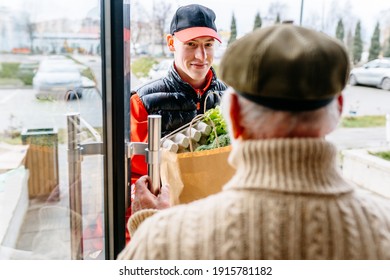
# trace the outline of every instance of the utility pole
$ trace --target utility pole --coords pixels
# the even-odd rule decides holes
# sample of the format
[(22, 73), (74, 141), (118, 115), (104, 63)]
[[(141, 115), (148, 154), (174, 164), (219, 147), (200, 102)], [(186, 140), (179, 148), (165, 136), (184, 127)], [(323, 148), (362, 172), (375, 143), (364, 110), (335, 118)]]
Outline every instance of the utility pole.
[(301, 4), (300, 15), (300, 26), (302, 26), (303, 11), (304, 1), (305, 0), (301, 0)]

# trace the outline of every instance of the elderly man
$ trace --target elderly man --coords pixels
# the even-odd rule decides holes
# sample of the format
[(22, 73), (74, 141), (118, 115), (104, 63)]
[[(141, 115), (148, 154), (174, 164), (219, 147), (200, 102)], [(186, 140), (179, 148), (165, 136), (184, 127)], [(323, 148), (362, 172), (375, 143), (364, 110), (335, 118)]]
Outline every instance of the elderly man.
[[(236, 169), (235, 175), (219, 193), (197, 201), (163, 210), (144, 209), (136, 213), (129, 224), (133, 225), (150, 215), (155, 214), (144, 220), (134, 234), (132, 242), (120, 254), (120, 259), (390, 259), (390, 201), (367, 193), (361, 193), (342, 178), (336, 164), (336, 148), (323, 137), (336, 127), (342, 108), (341, 92), (345, 86), (349, 71), (349, 60), (346, 50), (339, 42), (322, 33), (292, 25), (276, 25), (271, 27), (259, 29), (235, 42), (226, 52), (220, 65), (221, 77), (230, 87), (224, 97), (222, 103), (233, 140), (233, 148), (229, 160)], [(167, 189), (163, 186), (161, 195), (155, 197), (147, 191), (148, 177), (142, 177), (136, 184), (138, 198), (140, 202), (139, 208), (164, 208)]]

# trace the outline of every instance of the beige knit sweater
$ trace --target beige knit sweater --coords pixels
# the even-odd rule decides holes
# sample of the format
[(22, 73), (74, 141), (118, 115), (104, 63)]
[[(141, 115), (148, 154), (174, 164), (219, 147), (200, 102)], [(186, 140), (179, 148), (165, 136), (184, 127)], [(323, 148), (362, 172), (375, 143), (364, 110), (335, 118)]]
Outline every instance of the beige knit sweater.
[(137, 230), (131, 241), (119, 256), (119, 259), (390, 259), (390, 201), (365, 192), (361, 193), (342, 179), (335, 162), (336, 148), (325, 140), (312, 138), (257, 141), (245, 141), (234, 148), (230, 156), (230, 162), (237, 168), (237, 173), (225, 186), (223, 192), (189, 204), (177, 206), (157, 213), (143, 222)]

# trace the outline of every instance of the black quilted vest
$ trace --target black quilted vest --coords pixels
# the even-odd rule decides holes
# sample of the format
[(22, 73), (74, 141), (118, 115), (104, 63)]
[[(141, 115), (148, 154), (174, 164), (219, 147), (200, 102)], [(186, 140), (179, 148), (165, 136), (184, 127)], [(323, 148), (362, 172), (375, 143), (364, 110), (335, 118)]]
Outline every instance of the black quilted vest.
[[(217, 79), (214, 70), (211, 68), (213, 76), (210, 86), (202, 96), (198, 96), (195, 90), (187, 83), (182, 80), (172, 65), (169, 70), (167, 76), (143, 85), (137, 90), (132, 92), (132, 94), (138, 94), (144, 105), (149, 115), (157, 114), (162, 116), (161, 135), (163, 137), (176, 129), (189, 122), (198, 114), (204, 113), (204, 103), (207, 95), (210, 95), (207, 99), (206, 110), (213, 108), (219, 103), (222, 92), (226, 89), (226, 85), (221, 81)], [(200, 109), (197, 111), (197, 103), (200, 102)], [(219, 96), (211, 93), (214, 92)]]

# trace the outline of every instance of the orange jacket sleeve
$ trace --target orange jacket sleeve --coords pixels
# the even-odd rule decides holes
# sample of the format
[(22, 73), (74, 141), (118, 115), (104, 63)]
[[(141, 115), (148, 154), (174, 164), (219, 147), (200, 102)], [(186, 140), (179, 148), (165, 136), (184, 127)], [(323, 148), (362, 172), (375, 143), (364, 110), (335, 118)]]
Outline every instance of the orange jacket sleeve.
[[(130, 136), (131, 142), (147, 142), (148, 132), (148, 114), (141, 100), (137, 94), (133, 94), (130, 99), (130, 118), (131, 134)], [(147, 165), (145, 161), (145, 156), (140, 155), (136, 155), (131, 158), (131, 182), (134, 183), (139, 177), (147, 174)]]

